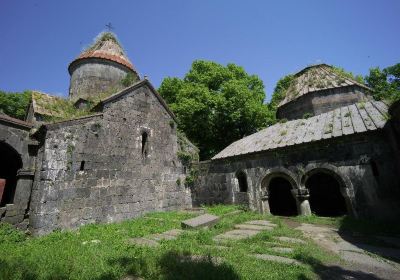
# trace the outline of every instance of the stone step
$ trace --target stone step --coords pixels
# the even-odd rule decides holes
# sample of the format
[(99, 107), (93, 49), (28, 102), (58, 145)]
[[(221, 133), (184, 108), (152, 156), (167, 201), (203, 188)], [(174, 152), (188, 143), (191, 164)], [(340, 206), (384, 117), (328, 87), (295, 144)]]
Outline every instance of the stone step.
[(216, 216), (209, 214), (204, 214), (194, 218), (182, 221), (181, 225), (183, 229), (184, 228), (199, 228), (212, 226), (218, 222), (220, 218), (217, 216)]
[(284, 257), (271, 255), (263, 254), (256, 254), (252, 256), (256, 257), (258, 259), (269, 261), (271, 261), (285, 264), (296, 265), (303, 265), (299, 261), (292, 259)]
[(251, 220), (253, 221), (248, 221), (244, 223), (247, 224), (254, 225), (267, 226), (272, 227), (276, 227), (277, 225), (270, 222), (271, 221), (263, 220)]
[(293, 249), (292, 248), (282, 247), (273, 247), (268, 249), (274, 252), (281, 253), (292, 253), (293, 251)]
[(293, 238), (282, 236), (278, 237), (275, 237), (275, 239), (277, 239), (283, 242), (294, 243), (301, 244), (305, 244), (307, 243), (303, 240), (297, 238)]
[(234, 228), (237, 229), (252, 230), (256, 230), (260, 231), (265, 230), (269, 231), (274, 229), (273, 227), (269, 226), (262, 225), (244, 224), (238, 224), (240, 225), (235, 225)]

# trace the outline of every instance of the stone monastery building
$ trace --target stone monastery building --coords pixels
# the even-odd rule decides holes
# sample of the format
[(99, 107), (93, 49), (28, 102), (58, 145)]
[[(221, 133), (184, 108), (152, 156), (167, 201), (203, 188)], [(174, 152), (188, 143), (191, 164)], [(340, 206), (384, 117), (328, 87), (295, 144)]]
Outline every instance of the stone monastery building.
[(184, 185), (188, 170), (178, 155), (183, 152), (196, 155), (199, 150), (177, 131), (176, 119), (165, 102), (146, 78), (142, 79), (113, 35), (105, 32), (93, 45), (79, 55), (67, 68), (71, 76), (69, 98), (65, 99), (33, 91), (25, 122), (0, 114), (0, 220), (37, 234), (44, 234), (54, 230), (75, 228), (90, 223), (119, 221), (136, 217), (147, 212), (180, 209), (208, 203), (228, 203), (245, 204), (251, 209), (276, 215), (308, 215), (312, 213), (323, 216), (352, 215), (357, 217), (390, 220), (396, 219), (400, 213), (400, 165), (400, 104), (396, 103), (390, 106), (384, 102), (371, 100), (369, 87), (337, 74), (332, 67), (324, 64), (307, 67), (297, 74), (277, 112), (280, 122), (233, 143), (215, 156), (212, 160), (193, 164), (198, 170), (197, 180), (191, 189)]

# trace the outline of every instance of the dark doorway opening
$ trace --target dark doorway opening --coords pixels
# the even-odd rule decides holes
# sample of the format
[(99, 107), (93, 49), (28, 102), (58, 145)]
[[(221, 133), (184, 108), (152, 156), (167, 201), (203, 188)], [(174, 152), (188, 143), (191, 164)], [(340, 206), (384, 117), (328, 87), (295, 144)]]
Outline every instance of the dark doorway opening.
[(238, 172), (236, 176), (239, 184), (239, 191), (242, 192), (246, 192), (248, 191), (248, 187), (246, 175), (245, 173), (241, 171), (242, 172)]
[(289, 181), (281, 177), (276, 177), (271, 179), (268, 187), (269, 193), (269, 205), (271, 214), (275, 215), (284, 216), (297, 216), (297, 209), (296, 202), (291, 192), (292, 187)]
[(310, 195), (310, 205), (312, 213), (313, 213), (319, 216), (323, 216), (332, 217), (345, 215), (347, 212), (345, 200), (343, 196), (340, 191), (340, 184), (332, 175), (324, 173), (316, 173), (311, 176), (306, 182), (305, 186), (309, 189)]
[(17, 182), (17, 171), (22, 168), (22, 163), (21, 159), (19, 155), (13, 148), (8, 145), (4, 143), (0, 143), (0, 189), (0, 207), (13, 203), (14, 196)]

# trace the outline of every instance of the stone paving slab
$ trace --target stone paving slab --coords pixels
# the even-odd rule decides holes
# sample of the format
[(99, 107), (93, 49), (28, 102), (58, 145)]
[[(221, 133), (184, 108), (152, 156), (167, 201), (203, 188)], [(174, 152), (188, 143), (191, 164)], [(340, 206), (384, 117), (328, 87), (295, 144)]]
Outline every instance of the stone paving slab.
[(362, 253), (346, 251), (342, 251), (341, 250), (340, 255), (344, 260), (355, 263), (359, 264), (366, 265), (372, 269), (375, 268), (390, 270), (394, 270), (398, 272), (389, 262), (384, 262), (384, 261), (370, 256)]
[(157, 234), (153, 234), (147, 237), (150, 239), (152, 239), (157, 241), (166, 240), (173, 240), (177, 239), (177, 236), (173, 236), (168, 234), (162, 233), (155, 233)]
[(269, 226), (261, 225), (243, 224), (238, 224), (240, 225), (235, 225), (234, 228), (236, 229), (253, 230), (258, 230), (260, 231), (265, 230), (269, 231), (274, 229), (273, 227)]
[(184, 231), (180, 229), (173, 229), (168, 231), (167, 231), (163, 233), (163, 234), (172, 236), (177, 237), (183, 233)]
[(278, 237), (274, 237), (277, 239), (283, 242), (295, 243), (300, 244), (305, 244), (307, 243), (303, 240), (297, 238), (293, 238), (282, 236)]
[(212, 239), (215, 241), (226, 240), (238, 240), (248, 238), (253, 236), (259, 233), (261, 231), (257, 230), (245, 230), (235, 229), (237, 230), (232, 230), (216, 236)]
[(196, 263), (200, 263), (209, 262), (215, 265), (219, 265), (223, 263), (223, 258), (214, 256), (193, 255), (192, 255), (189, 255), (185, 256), (181, 256), (179, 260), (183, 263), (187, 262)]
[(277, 225), (269, 221), (265, 220), (252, 220), (254, 221), (249, 221), (245, 222), (245, 224), (254, 225), (267, 226), (272, 227), (276, 227)]
[(293, 249), (292, 248), (280, 247), (271, 247), (273, 248), (268, 248), (272, 251), (279, 253), (292, 253), (293, 251)]
[(182, 221), (181, 225), (183, 229), (184, 228), (198, 228), (211, 226), (215, 224), (219, 221), (220, 218), (217, 216), (209, 214), (204, 214), (194, 218)]
[(134, 238), (128, 239), (128, 243), (131, 244), (142, 246), (154, 247), (159, 246), (159, 243), (157, 241), (140, 237), (142, 238)]
[(262, 260), (271, 261), (285, 264), (294, 265), (303, 265), (299, 261), (292, 259), (284, 257), (271, 255), (263, 254), (256, 254), (252, 256)]

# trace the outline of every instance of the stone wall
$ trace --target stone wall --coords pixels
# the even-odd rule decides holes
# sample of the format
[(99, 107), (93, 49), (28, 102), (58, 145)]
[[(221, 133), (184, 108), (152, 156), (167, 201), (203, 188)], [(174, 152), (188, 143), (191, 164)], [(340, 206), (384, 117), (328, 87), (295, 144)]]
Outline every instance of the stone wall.
[[(307, 197), (302, 190), (305, 190), (305, 181), (308, 175), (315, 171), (322, 171), (332, 174), (339, 182), (341, 186), (341, 191), (346, 201), (348, 212), (355, 217), (389, 220), (397, 219), (400, 212), (400, 207), (398, 203), (400, 196), (400, 186), (396, 171), (398, 163), (393, 155), (393, 150), (390, 144), (391, 130), (388, 126), (385, 130), (361, 135), (345, 136), (336, 139), (321, 141), (314, 143), (294, 146), (263, 153), (255, 154), (228, 159), (203, 162), (199, 163), (199, 178), (192, 193), (194, 205), (221, 203), (236, 203), (243, 200), (243, 195), (239, 191), (238, 181), (235, 175), (241, 170), (247, 175), (248, 191), (248, 205), (252, 210), (266, 211), (265, 202), (266, 192), (263, 181), (274, 176), (281, 176), (287, 179), (293, 186), (300, 215), (303, 200)], [(372, 163), (377, 166), (378, 174), (373, 174)]]
[(69, 93), (70, 99), (75, 100), (79, 98), (87, 99), (103, 93), (115, 93), (125, 87), (121, 83), (121, 81), (125, 77), (127, 73), (131, 73), (135, 75), (131, 70), (124, 66), (114, 62), (100, 59), (91, 58), (73, 63), (75, 64), (71, 68), (71, 76)]
[[(99, 222), (114, 222), (135, 217), (147, 212), (170, 210), (191, 207), (191, 191), (177, 182), (185, 179), (183, 167), (177, 156), (178, 149), (175, 120), (165, 109), (147, 85), (131, 91), (104, 105), (103, 114), (47, 126), (46, 140), (39, 152), (38, 161), (39, 165), (35, 180), (30, 223), (34, 233), (43, 234), (58, 228), (75, 228), (85, 224)], [(142, 133), (148, 134), (145, 147), (146, 154), (142, 146)]]
[(340, 107), (371, 99), (371, 97), (366, 93), (364, 89), (358, 86), (349, 86), (347, 87), (343, 87), (313, 92), (309, 93), (279, 107), (277, 111), (277, 117), (280, 119), (286, 119), (290, 120), (303, 118), (304, 115), (308, 113), (314, 116), (333, 110)]

